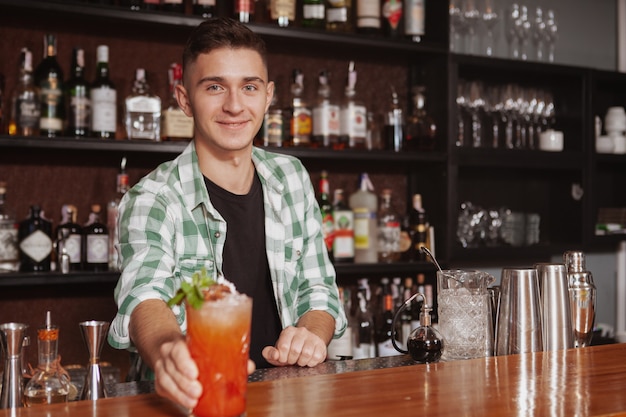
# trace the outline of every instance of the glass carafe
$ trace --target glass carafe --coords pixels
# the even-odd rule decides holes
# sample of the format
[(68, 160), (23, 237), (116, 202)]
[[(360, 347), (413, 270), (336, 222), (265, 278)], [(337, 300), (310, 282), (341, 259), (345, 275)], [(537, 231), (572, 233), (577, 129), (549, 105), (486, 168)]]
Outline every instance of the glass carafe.
[(443, 355), (443, 360), (465, 359), (492, 356), (494, 337), (491, 297), (488, 287), (496, 279), (488, 273), (474, 270), (444, 270), (437, 272), (439, 329), (446, 342), (446, 348)]

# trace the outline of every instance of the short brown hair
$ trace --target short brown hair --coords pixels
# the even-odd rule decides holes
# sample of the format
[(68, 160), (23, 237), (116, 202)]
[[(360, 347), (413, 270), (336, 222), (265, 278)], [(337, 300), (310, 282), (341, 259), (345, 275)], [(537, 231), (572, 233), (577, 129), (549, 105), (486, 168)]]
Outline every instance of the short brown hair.
[(183, 72), (185, 67), (192, 64), (200, 54), (208, 53), (216, 49), (223, 48), (241, 48), (254, 50), (259, 53), (266, 68), (267, 64), (266, 47), (265, 43), (261, 37), (244, 24), (230, 18), (217, 17), (207, 19), (198, 25), (191, 33), (187, 41), (183, 54)]

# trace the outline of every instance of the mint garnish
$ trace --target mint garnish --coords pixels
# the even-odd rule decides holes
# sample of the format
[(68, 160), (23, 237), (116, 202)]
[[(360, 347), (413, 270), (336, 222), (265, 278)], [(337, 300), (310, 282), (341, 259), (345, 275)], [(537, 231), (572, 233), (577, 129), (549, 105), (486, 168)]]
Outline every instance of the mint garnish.
[(199, 309), (202, 305), (204, 301), (204, 290), (217, 283), (215, 280), (208, 276), (206, 268), (203, 267), (199, 272), (193, 273), (191, 283), (184, 281), (182, 282), (180, 287), (176, 293), (166, 304), (170, 307), (175, 305), (179, 305), (184, 301), (195, 309)]

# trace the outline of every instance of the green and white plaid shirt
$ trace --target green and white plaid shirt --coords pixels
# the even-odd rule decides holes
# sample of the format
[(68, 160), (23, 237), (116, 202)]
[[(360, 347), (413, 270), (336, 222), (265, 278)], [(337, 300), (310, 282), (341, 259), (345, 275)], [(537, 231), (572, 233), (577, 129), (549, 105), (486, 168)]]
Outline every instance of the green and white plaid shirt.
[[(203, 267), (216, 276), (221, 274), (223, 251), (227, 230), (227, 224), (211, 203), (198, 162), (193, 141), (175, 160), (162, 164), (126, 193), (120, 204), (119, 231), (119, 247), (122, 272), (114, 293), (119, 310), (111, 325), (108, 342), (117, 349), (132, 348), (129, 332), (129, 322), (132, 311), (140, 302), (149, 299), (167, 300), (173, 296), (183, 280), (190, 280), (193, 273)], [(339, 337), (346, 328), (347, 320), (339, 298), (334, 267), (328, 258), (321, 233), (321, 216), (309, 175), (300, 161), (295, 158), (253, 148), (253, 161), (262, 184), (265, 214), (266, 250), (277, 307), (283, 327), (294, 325), (303, 314), (312, 310), (326, 311), (335, 318), (335, 337)], [(174, 312), (182, 330), (186, 331), (184, 308), (174, 307)], [(241, 254), (241, 259), (244, 263), (246, 254)]]

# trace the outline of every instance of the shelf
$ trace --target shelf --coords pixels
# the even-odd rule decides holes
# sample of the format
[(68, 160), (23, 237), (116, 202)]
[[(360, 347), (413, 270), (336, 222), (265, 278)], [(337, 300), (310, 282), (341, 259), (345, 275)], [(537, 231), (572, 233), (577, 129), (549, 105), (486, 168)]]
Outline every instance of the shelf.
[(531, 246), (514, 247), (510, 246), (487, 247), (471, 248), (463, 248), (456, 244), (454, 248), (452, 257), (456, 263), (463, 262), (470, 264), (477, 263), (484, 265), (492, 264), (502, 266), (504, 262), (524, 262), (531, 266), (535, 263), (549, 261), (552, 255), (564, 252), (567, 250), (572, 250), (574, 245), (563, 243), (557, 243), (555, 244), (539, 244)]
[(452, 154), (452, 162), (457, 164), (461, 167), (484, 167), (511, 168), (534, 170), (536, 169), (559, 170), (582, 170), (584, 163), (584, 156), (582, 152), (574, 151), (551, 152), (536, 150), (461, 148), (455, 148)]

